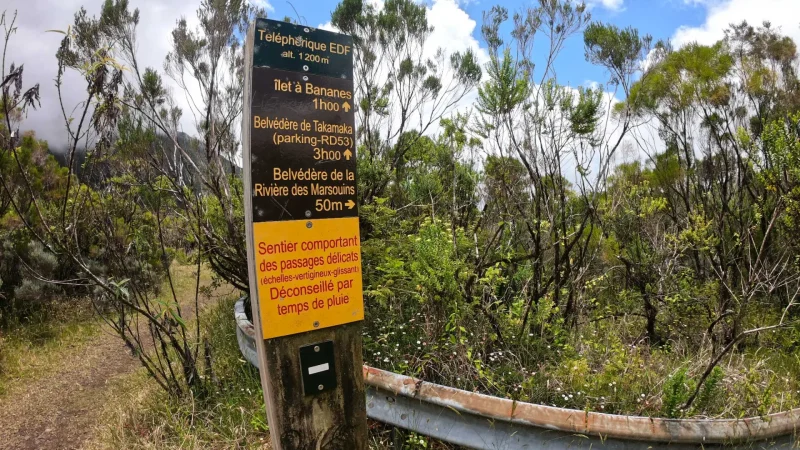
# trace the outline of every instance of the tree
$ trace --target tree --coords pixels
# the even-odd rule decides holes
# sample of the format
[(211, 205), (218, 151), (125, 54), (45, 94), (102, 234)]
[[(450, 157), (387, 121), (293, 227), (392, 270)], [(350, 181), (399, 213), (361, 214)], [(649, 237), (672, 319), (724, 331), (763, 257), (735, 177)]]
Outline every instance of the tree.
[[(127, 0), (106, 0), (99, 18), (90, 18), (83, 8), (76, 14), (73, 25), (66, 30), (57, 55), (59, 65), (56, 86), (61, 93), (65, 72), (76, 71), (85, 82), (85, 96), (73, 115), (62, 100), (61, 107), (69, 137), (63, 195), (53, 202), (32, 191), (32, 180), (24, 177), (22, 185), (31, 195), (31, 209), (38, 222), (25, 221), (25, 228), (49, 250), (70, 260), (75, 267), (74, 283), (93, 287), (95, 308), (134, 352), (157, 383), (172, 395), (203, 394), (208, 387), (203, 379), (198, 305), (200, 267), (206, 259), (217, 272), (237, 287), (247, 287), (241, 191), (241, 182), (231, 179), (233, 156), (238, 146), (235, 136), (241, 108), (243, 59), (237, 35), (255, 12), (246, 3), (221, 1), (203, 2), (198, 11), (201, 24), (199, 31), (190, 31), (182, 20), (173, 32), (174, 50), (167, 59), (168, 72), (187, 90), (189, 77), (197, 80), (202, 98), (193, 99), (201, 145), (181, 135), (180, 115), (156, 70), (140, 67), (137, 61), (136, 29), (140, 18), (137, 10), (129, 11)], [(192, 317), (196, 323), (196, 335), (189, 334), (186, 315), (178, 301), (170, 270), (173, 249), (188, 241), (196, 249), (197, 289)], [(7, 118), (11, 106), (28, 106), (36, 95), (24, 95), (19, 87), (12, 91), (3, 84)], [(83, 176), (96, 180), (95, 190), (74, 177), (79, 153), (86, 152)], [(21, 70), (16, 70), (8, 86), (21, 86)], [(167, 293), (158, 292), (163, 279), (170, 286)], [(15, 204), (16, 213), (25, 218), (25, 211)], [(14, 147), (5, 139), (4, 150)], [(173, 232), (178, 228), (189, 236)], [(0, 178), (8, 186), (5, 173)], [(11, 151), (16, 159), (20, 151)]]
[[(370, 203), (377, 197), (386, 197), (388, 187), (393, 184), (397, 194), (407, 156), (419, 137), (423, 136), (469, 92), (476, 86), (481, 77), (481, 70), (472, 51), (447, 55), (440, 48), (431, 57), (427, 40), (433, 30), (427, 22), (425, 6), (410, 0), (388, 0), (381, 11), (361, 0), (343, 0), (332, 13), (332, 23), (344, 33), (352, 35), (354, 42), (354, 74), (357, 105), (358, 138), (362, 150), (358, 152), (359, 163), (361, 203)], [(396, 206), (401, 206), (393, 196)]]
[[(532, 267), (527, 298), (519, 335), (525, 333), (531, 308), (548, 295), (556, 307), (563, 307), (563, 316), (573, 319), (577, 306), (578, 290), (566, 286), (578, 286), (585, 276), (594, 251), (591, 244), (595, 235), (597, 199), (593, 192), (602, 191), (612, 157), (633, 125), (630, 114), (621, 115), (615, 123), (603, 115), (604, 97), (602, 91), (584, 88), (573, 89), (559, 85), (553, 65), (568, 38), (589, 24), (590, 17), (584, 5), (574, 5), (570, 2), (543, 2), (513, 17), (512, 43), (507, 46), (501, 37), (500, 26), (509, 18), (505, 8), (495, 7), (484, 17), (483, 36), (489, 47), (491, 60), (488, 66), (489, 81), (479, 89), (477, 130), (487, 144), (486, 151), (508, 160), (517, 160), (525, 170), (524, 197), (505, 187), (510, 203), (504, 203), (504, 216), (510, 217), (515, 229), (524, 230), (525, 240), (520, 240), (513, 256), (504, 259), (515, 263), (528, 262)], [(587, 59), (607, 66), (611, 76), (611, 84), (628, 90), (637, 72), (636, 63), (648, 51), (649, 37), (641, 38), (633, 31), (593, 23), (585, 32)], [(534, 59), (534, 41), (539, 36), (546, 40), (545, 45), (549, 50), (538, 67)], [(575, 181), (571, 183), (564, 175), (574, 169)], [(487, 227), (498, 227), (496, 223), (486, 223)]]

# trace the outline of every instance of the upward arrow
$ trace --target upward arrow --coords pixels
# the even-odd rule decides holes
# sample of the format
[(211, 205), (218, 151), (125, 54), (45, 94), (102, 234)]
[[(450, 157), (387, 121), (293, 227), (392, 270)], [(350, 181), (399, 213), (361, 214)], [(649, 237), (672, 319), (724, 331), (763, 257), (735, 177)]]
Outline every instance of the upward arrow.
[(350, 160), (352, 156), (352, 151), (351, 153), (350, 149), (348, 149), (343, 153), (346, 159), (347, 160), (349, 161)]
[(343, 108), (345, 112), (349, 112), (351, 106), (346, 100), (342, 105)]

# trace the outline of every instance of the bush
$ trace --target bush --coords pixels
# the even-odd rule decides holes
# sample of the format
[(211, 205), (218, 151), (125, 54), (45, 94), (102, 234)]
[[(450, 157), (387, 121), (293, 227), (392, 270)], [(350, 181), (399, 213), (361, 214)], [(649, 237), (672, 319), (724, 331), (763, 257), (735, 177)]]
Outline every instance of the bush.
[[(234, 298), (229, 298), (211, 306), (201, 314), (202, 335), (212, 360), (211, 370), (205, 370), (206, 384), (211, 387), (204, 398), (192, 396), (183, 398), (172, 397), (140, 380), (135, 390), (125, 393), (131, 399), (120, 403), (120, 409), (113, 412), (114, 418), (111, 425), (105, 431), (100, 448), (153, 449), (204, 448), (227, 449), (260, 449), (269, 436), (258, 370), (241, 357), (236, 338), (236, 325), (232, 317)], [(139, 394), (143, 389), (145, 393), (142, 399)]]

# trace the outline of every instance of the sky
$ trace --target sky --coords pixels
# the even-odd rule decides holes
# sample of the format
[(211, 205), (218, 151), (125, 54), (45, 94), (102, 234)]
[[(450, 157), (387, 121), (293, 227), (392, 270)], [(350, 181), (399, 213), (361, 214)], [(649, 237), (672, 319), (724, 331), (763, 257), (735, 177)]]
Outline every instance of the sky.
[[(752, 24), (759, 24), (767, 20), (800, 43), (800, 0), (588, 0), (593, 19), (622, 27), (633, 26), (657, 39), (669, 40), (677, 47), (696, 41), (706, 45), (719, 40), (728, 25), (746, 20)], [(10, 14), (17, 10), (17, 33), (12, 39), (6, 62), (25, 63), (25, 84), (40, 83), (42, 95), (41, 109), (30, 113), (23, 128), (33, 129), (57, 148), (66, 135), (53, 81), (56, 74), (55, 53), (62, 35), (46, 32), (51, 29), (64, 29), (71, 23), (74, 12), (82, 6), (91, 14), (98, 14), (102, 0), (12, 0), (3, 4)], [(435, 28), (427, 46), (431, 50), (442, 47), (447, 53), (472, 48), (483, 62), (488, 58), (485, 45), (479, 33), (483, 13), (497, 3), (507, 8), (511, 14), (532, 5), (536, 0), (418, 0), (426, 6), (429, 23)], [(139, 8), (141, 15), (139, 30), (139, 52), (142, 65), (162, 69), (164, 58), (170, 48), (170, 33), (179, 17), (186, 17), (190, 24), (197, 22), (195, 10), (199, 2), (180, 0), (129, 0), (131, 7)], [(313, 27), (330, 28), (330, 16), (339, 0), (249, 0), (266, 9), (269, 18), (280, 19), (289, 16), (301, 23)], [(574, 87), (584, 85), (605, 85), (609, 74), (585, 61), (582, 38), (578, 33), (568, 42), (556, 66), (560, 82)], [(70, 109), (78, 101), (83, 82), (73, 77), (66, 81), (65, 97)], [(185, 132), (194, 133), (189, 115), (185, 115)], [(379, 4), (384, 0), (367, 0)]]

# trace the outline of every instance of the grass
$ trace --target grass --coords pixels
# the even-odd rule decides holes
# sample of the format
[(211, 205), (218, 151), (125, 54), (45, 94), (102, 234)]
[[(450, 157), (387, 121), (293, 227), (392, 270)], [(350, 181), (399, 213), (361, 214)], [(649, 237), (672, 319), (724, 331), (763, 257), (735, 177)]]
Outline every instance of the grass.
[[(78, 349), (101, 330), (103, 323), (95, 314), (89, 298), (75, 298), (66, 300), (56, 299), (42, 305), (24, 321), (13, 322), (0, 330), (0, 396), (4, 395), (15, 385), (52, 374), (70, 354)], [(173, 283), (179, 303), (186, 305), (193, 302), (195, 292), (196, 266), (175, 264), (171, 268)], [(228, 294), (232, 291), (215, 284), (210, 270), (204, 267), (200, 275), (201, 286), (205, 286), (214, 296)], [(163, 296), (170, 296), (170, 285), (165, 281), (161, 289)]]
[[(368, 322), (364, 356), (369, 364), (400, 372), (424, 375), (426, 368), (434, 364), (453, 373), (440, 371), (441, 383), (520, 400), (582, 410), (661, 417), (706, 417), (715, 418), (763, 415), (800, 406), (798, 379), (800, 356), (786, 353), (784, 340), (794, 342), (794, 337), (778, 334), (765, 335), (729, 355), (701, 389), (701, 394), (691, 411), (680, 410), (710, 355), (695, 351), (687, 344), (676, 340), (661, 349), (640, 345), (636, 337), (641, 323), (622, 320), (586, 327), (582, 333), (561, 332), (559, 340), (543, 343), (542, 336), (526, 336), (514, 352), (496, 349), (481, 359), (474, 339), (445, 339), (427, 332), (422, 319), (413, 318), (399, 325), (372, 317)], [(132, 449), (243, 449), (270, 448), (258, 373), (239, 353), (232, 314), (233, 298), (228, 298), (206, 308), (201, 315), (202, 333), (207, 337), (213, 358), (212, 374), (207, 382), (214, 388), (201, 398), (176, 399), (168, 397), (140, 374), (119, 387), (119, 402), (109, 410), (107, 424), (93, 449), (127, 448)], [(447, 449), (453, 447), (415, 434), (392, 429), (382, 424), (370, 422), (370, 448), (387, 449), (394, 443), (404, 449)], [(459, 329), (462, 335), (478, 339), (491, 333), (478, 323)]]
[[(87, 448), (92, 449), (250, 449), (263, 448), (269, 438), (258, 371), (243, 359), (239, 353), (233, 316), (233, 305), (237, 297), (233, 289), (217, 282), (209, 269), (204, 267), (200, 274), (201, 297), (200, 312), (200, 327), (202, 339), (210, 350), (212, 363), (210, 371), (204, 371), (205, 394), (187, 398), (171, 398), (142, 370), (114, 382), (111, 396), (117, 400), (105, 408), (99, 432)], [(195, 307), (196, 266), (175, 264), (171, 268), (172, 283), (178, 303), (186, 307)], [(161, 289), (161, 296), (171, 298), (170, 285), (166, 280)], [(193, 333), (196, 328), (193, 314), (187, 316), (187, 326)]]
[(435, 304), (422, 304), (414, 315), (413, 304), (404, 303), (401, 311), (368, 310), (365, 323), (364, 360), (369, 365), (458, 388), (521, 401), (586, 411), (654, 417), (719, 419), (761, 416), (800, 407), (800, 352), (796, 351), (800, 336), (800, 328), (766, 333), (747, 339), (723, 358), (714, 374), (700, 387), (700, 394), (690, 408), (684, 409), (711, 357), (710, 341), (699, 343), (678, 337), (659, 347), (651, 347), (641, 340), (644, 324), (637, 316), (594, 322), (576, 331), (565, 328), (556, 320), (536, 320), (535, 332), (514, 336), (513, 322), (504, 331), (513, 338), (502, 344), (492, 339), (493, 329), (479, 317), (472, 316), (455, 321), (434, 311)]
[[(111, 397), (119, 400), (105, 412), (105, 423), (95, 441), (88, 448), (92, 450), (102, 450), (122, 448), (134, 450), (157, 449), (173, 450), (182, 449), (270, 449), (269, 436), (258, 370), (242, 358), (237, 344), (232, 314), (235, 298), (229, 298), (206, 308), (201, 316), (203, 334), (208, 338), (213, 357), (213, 379), (209, 382), (214, 387), (205, 398), (174, 399), (167, 396), (141, 372), (115, 383)], [(404, 443), (406, 448), (448, 449), (453, 448), (415, 434), (392, 429), (380, 423), (370, 422), (370, 449), (389, 449), (392, 442)]]
[[(167, 396), (141, 372), (115, 383), (111, 397), (119, 400), (105, 412), (105, 423), (96, 439), (88, 448), (92, 450), (102, 450), (122, 448), (136, 450), (163, 449), (167, 450), (188, 449), (270, 449), (269, 436), (258, 370), (244, 360), (239, 351), (232, 314), (235, 298), (228, 298), (206, 308), (201, 315), (202, 333), (208, 338), (213, 358), (213, 380), (208, 381), (214, 388), (203, 398), (174, 399)], [(393, 429), (382, 424), (370, 421), (370, 449), (388, 449), (394, 441), (409, 449), (421, 449), (442, 450), (454, 447), (415, 434)]]
[(15, 385), (42, 377), (52, 373), (71, 352), (78, 349), (88, 340), (99, 332), (102, 323), (94, 315), (89, 299), (72, 299), (66, 302), (54, 301), (42, 306), (41, 310), (24, 322), (15, 323), (0, 330), (0, 396), (7, 394)]
[(202, 333), (208, 340), (212, 355), (212, 373), (207, 381), (208, 392), (205, 396), (179, 399), (169, 397), (155, 386), (142, 372), (119, 382), (115, 388), (119, 401), (105, 413), (106, 423), (95, 442), (89, 448), (98, 450), (122, 448), (131, 449), (253, 449), (268, 448), (269, 437), (258, 371), (241, 357), (235, 335), (235, 323), (232, 319), (234, 297), (230, 297), (206, 308), (201, 314)]

